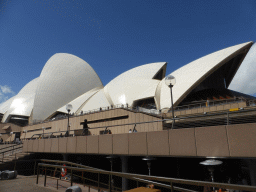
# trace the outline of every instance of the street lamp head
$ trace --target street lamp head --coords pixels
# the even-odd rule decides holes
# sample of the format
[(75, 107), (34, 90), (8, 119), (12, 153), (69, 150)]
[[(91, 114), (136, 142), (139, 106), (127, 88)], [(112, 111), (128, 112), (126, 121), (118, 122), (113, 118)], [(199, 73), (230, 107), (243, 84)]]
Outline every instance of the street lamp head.
[(71, 104), (67, 104), (66, 106), (66, 110), (69, 112), (72, 110), (73, 106)]
[(165, 84), (170, 87), (173, 87), (175, 85), (176, 81), (175, 77), (169, 74), (169, 75), (165, 77)]
[(223, 162), (218, 160), (212, 159), (208, 159), (210, 160), (206, 160), (202, 162), (199, 163), (203, 165), (210, 166), (219, 165), (223, 163)]

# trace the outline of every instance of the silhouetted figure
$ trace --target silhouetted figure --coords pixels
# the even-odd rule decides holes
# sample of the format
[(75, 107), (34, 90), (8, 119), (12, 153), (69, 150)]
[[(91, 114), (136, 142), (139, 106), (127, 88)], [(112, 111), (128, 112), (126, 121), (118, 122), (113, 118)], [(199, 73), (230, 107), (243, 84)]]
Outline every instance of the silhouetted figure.
[(69, 131), (66, 131), (65, 136), (65, 137), (69, 137)]
[(83, 124), (83, 131), (82, 135), (89, 135), (89, 131), (88, 128), (89, 128), (87, 123), (87, 119), (84, 119), (84, 122), (80, 124)]
[(137, 132), (136, 127), (136, 123), (133, 129), (133, 132)]

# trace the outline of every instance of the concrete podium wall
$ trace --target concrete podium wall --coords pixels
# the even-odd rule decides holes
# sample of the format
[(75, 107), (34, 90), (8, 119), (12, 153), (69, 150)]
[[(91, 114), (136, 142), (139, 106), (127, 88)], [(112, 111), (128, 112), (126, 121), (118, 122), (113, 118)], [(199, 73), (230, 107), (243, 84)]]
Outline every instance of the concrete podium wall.
[(142, 132), (123, 134), (117, 134), (89, 136), (83, 136), (64, 138), (58, 138), (38, 140), (29, 140), (24, 142), (23, 147), (23, 152), (35, 152), (58, 153), (68, 153), (91, 154), (107, 154), (139, 156), (151, 155), (154, 156), (160, 156), (209, 157), (256, 157), (256, 152), (255, 148), (256, 144), (256, 126), (255, 122), (250, 124), (243, 124), (223, 126), (204, 127), (180, 129), (146, 132)]
[[(143, 113), (136, 112), (125, 109), (118, 108), (116, 109), (112, 109), (104, 111), (101, 111), (90, 114), (86, 114), (79, 116), (70, 116), (70, 126), (71, 134), (75, 133), (72, 130), (82, 129), (84, 127), (80, 123), (87, 119), (88, 122), (93, 121), (100, 120), (103, 122), (94, 123), (90, 123), (87, 125), (91, 128), (100, 127), (104, 127), (102, 128), (94, 129), (90, 129), (91, 135), (100, 135), (100, 131), (104, 131), (106, 126), (108, 126), (108, 129), (111, 130), (112, 134), (119, 134), (128, 133), (129, 129), (133, 129), (134, 125), (115, 126), (118, 125), (132, 123), (137, 123), (147, 121), (152, 121), (161, 120), (161, 117), (158, 117)], [(34, 134), (43, 134), (42, 128), (48, 128), (43, 132), (47, 135), (52, 132), (65, 131), (67, 130), (67, 118), (62, 119), (26, 126), (19, 129), (26, 130), (27, 132), (22, 134), (21, 139), (31, 138)], [(139, 132), (158, 131), (163, 129), (162, 122), (156, 122), (154, 123), (136, 124), (136, 128)], [(117, 117), (121, 117), (123, 116), (127, 116), (127, 118), (116, 120), (109, 120), (105, 121), (105, 119), (110, 118)], [(60, 135), (60, 133), (54, 133), (54, 135)]]

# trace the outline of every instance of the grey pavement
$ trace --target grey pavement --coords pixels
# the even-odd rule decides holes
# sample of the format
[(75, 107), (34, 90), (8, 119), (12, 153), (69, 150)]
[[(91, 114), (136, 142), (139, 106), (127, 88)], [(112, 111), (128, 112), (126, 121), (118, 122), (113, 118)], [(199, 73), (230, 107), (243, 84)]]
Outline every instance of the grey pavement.
[[(46, 187), (43, 186), (44, 182), (44, 177), (40, 176), (39, 178), (39, 182), (40, 183), (36, 184), (36, 178), (35, 176), (31, 176), (27, 177), (28, 176), (22, 176), (18, 175), (16, 179), (10, 180), (0, 180), (0, 192), (45, 192), (60, 191), (58, 192), (65, 191), (69, 186), (70, 188), (70, 182), (64, 181), (58, 181), (58, 191), (57, 188), (57, 181), (58, 180), (47, 177), (47, 180)], [(82, 190), (82, 192), (89, 192), (88, 187), (75, 183), (72, 184), (74, 185), (78, 185)], [(98, 190), (91, 188), (90, 187), (90, 192), (95, 192)]]

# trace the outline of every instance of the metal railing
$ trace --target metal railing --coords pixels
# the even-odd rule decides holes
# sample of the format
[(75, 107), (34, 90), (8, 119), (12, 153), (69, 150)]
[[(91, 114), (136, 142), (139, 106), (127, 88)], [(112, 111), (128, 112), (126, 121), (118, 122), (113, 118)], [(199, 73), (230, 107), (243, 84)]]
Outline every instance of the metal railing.
[[(256, 108), (250, 108), (246, 109), (237, 109), (237, 111), (231, 111), (209, 112), (194, 114), (187, 115), (175, 117), (175, 128), (183, 128), (200, 127), (207, 126), (228, 125), (246, 123), (256, 123)], [(168, 128), (168, 124), (172, 124), (171, 123), (173, 119), (171, 118), (167, 118), (165, 119), (161, 119), (153, 121), (138, 122), (134, 123), (129, 123), (119, 124), (107, 126), (102, 126), (90, 128), (88, 128), (88, 130), (99, 129), (106, 129), (116, 127), (121, 127), (129, 125), (132, 125), (136, 130), (136, 126), (142, 124), (155, 123), (160, 122), (164, 122), (164, 127)], [(59, 131), (55, 132), (50, 132), (43, 134), (45, 135), (44, 138), (54, 138), (65, 137), (65, 135), (59, 136), (61, 135), (56, 135), (57, 133), (66, 133), (66, 131)], [(30, 139), (36, 139), (36, 135), (38, 138), (43, 135), (42, 133), (38, 134), (34, 134)], [(77, 129), (73, 130), (70, 130), (71, 133), (76, 131), (80, 131), (83, 129)], [(75, 133), (69, 135), (69, 137), (76, 136)], [(54, 135), (52, 137), (51, 135), (52, 134), (56, 134)], [(83, 135), (86, 136), (88, 135)]]
[[(44, 186), (46, 186), (47, 174), (47, 169), (50, 170), (51, 168), (60, 169), (64, 168), (70, 170), (71, 175), (71, 179), (70, 181), (72, 187), (73, 183), (73, 171), (81, 172), (85, 172), (97, 174), (98, 176), (97, 186), (94, 186), (99, 190), (101, 189), (100, 184), (100, 175), (108, 175), (108, 183), (104, 184), (109, 186), (108, 187), (109, 192), (111, 192), (113, 186), (111, 182), (111, 177), (114, 176), (128, 179), (132, 180), (137, 181), (137, 187), (139, 187), (139, 182), (144, 183), (150, 184), (171, 190), (171, 192), (176, 191), (197, 192), (192, 188), (195, 188), (199, 186), (204, 187), (204, 186), (217, 188), (228, 189), (242, 190), (249, 191), (256, 191), (256, 186), (241, 185), (229, 184), (225, 183), (209, 182), (192, 180), (172, 178), (163, 177), (155, 176), (150, 176), (137, 174), (108, 171), (100, 169), (93, 168), (88, 166), (81, 165), (65, 161), (45, 160), (40, 160), (44, 162), (60, 163), (64, 163), (69, 164), (72, 166), (67, 166), (55, 165), (43, 163), (38, 163), (37, 172), (37, 178), (36, 182), (38, 185), (40, 166), (44, 171)], [(173, 186), (178, 184), (189, 185), (192, 189), (188, 189), (175, 186)], [(82, 177), (86, 180), (87, 178)]]
[(16, 158), (16, 153), (13, 152), (21, 151), (23, 147), (22, 143), (20, 146), (19, 144), (18, 147), (14, 147), (18, 145), (8, 147), (5, 148), (13, 148), (11, 149), (6, 150), (2, 152), (0, 152), (1, 157), (0, 155), (1, 158), (2, 156), (2, 162), (4, 162), (4, 158), (9, 156), (15, 154), (15, 160)]
[[(38, 159), (34, 159), (24, 160), (17, 160), (17, 159), (9, 162), (5, 162), (4, 165), (4, 169), (14, 170), (18, 171), (18, 174), (20, 174), (22, 173), (26, 175), (36, 175), (36, 171), (37, 163), (42, 160)], [(29, 162), (31, 163), (28, 163)]]

